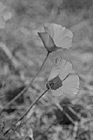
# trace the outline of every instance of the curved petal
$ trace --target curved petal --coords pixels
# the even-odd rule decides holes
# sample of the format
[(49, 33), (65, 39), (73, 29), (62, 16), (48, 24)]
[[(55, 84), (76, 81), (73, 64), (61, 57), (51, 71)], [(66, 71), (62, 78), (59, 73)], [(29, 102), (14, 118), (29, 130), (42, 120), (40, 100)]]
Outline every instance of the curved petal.
[(49, 78), (49, 80), (50, 80), (55, 77), (58, 76), (59, 76), (60, 80), (62, 80), (62, 86), (61, 86), (57, 89), (53, 90), (55, 89), (51, 89), (52, 91), (52, 95), (55, 96), (59, 96), (63, 95), (64, 92), (64, 95), (75, 96), (73, 95), (77, 94), (79, 87), (79, 78), (77, 74), (76, 76), (74, 69), (73, 71), (72, 65), (71, 63), (65, 60), (60, 57), (56, 59), (54, 64), (53, 65)]
[(60, 79), (63, 80), (64, 80), (65, 77), (72, 72), (72, 64), (69, 62), (67, 62), (65, 66), (62, 68), (60, 68), (59, 75)]
[(58, 70), (59, 76), (61, 79), (62, 81), (71, 71), (72, 73), (72, 64), (69, 62), (68, 62), (60, 57), (56, 59), (54, 64), (55, 66)]
[(61, 58), (62, 57), (59, 57), (55, 59), (54, 65), (59, 69), (63, 69), (67, 62), (66, 60)]
[(71, 71), (72, 73), (72, 64), (69, 62), (68, 62), (60, 57), (58, 58), (56, 58), (54, 64), (53, 64), (51, 72), (49, 77), (48, 80), (50, 80), (58, 75), (59, 75), (60, 79), (63, 80)]
[(60, 66), (61, 68), (62, 69), (66, 63), (66, 60), (65, 60), (60, 57), (61, 58), (56, 58), (54, 63), (53, 64), (52, 69), (50, 73), (50, 75), (48, 79), (49, 80), (50, 80), (58, 75), (59, 75), (60, 71)]
[(46, 49), (47, 49), (48, 46), (49, 48), (49, 34), (46, 32), (38, 32), (38, 34), (42, 41)]
[(53, 39), (56, 32), (58, 35), (58, 33), (61, 31), (59, 30), (64, 31), (65, 27), (62, 26), (58, 24), (52, 23), (46, 23), (45, 26), (45, 31), (47, 31)]
[(72, 96), (77, 94), (79, 87), (79, 77), (76, 75), (70, 75), (63, 83), (63, 85), (61, 89), (64, 94), (71, 95)]
[(55, 43), (57, 47), (60, 47), (68, 49), (71, 47), (72, 47), (72, 38), (68, 37), (64, 37), (63, 39), (59, 37), (59, 40), (56, 36), (54, 39), (54, 43)]
[(45, 31), (47, 31), (53, 39), (56, 46), (69, 49), (72, 45), (72, 42), (73, 34), (70, 30), (65, 28), (66, 27), (63, 27), (60, 25), (52, 23), (53, 24), (47, 24), (46, 23), (45, 28), (46, 26)]
[(65, 28), (64, 29), (60, 30), (62, 29), (59, 30), (59, 29), (55, 32), (54, 33), (54, 39), (53, 37), (55, 44), (59, 47), (65, 48), (69, 49), (72, 45), (72, 41), (73, 35), (71, 31)]
[(58, 97), (63, 95), (62, 88), (61, 86), (60, 88), (56, 90), (52, 90), (52, 96), (54, 96)]
[(44, 46), (49, 53), (50, 53), (56, 50), (57, 48), (55, 45), (53, 40), (50, 35), (46, 32), (38, 32), (38, 34), (42, 41), (44, 45)]
[[(53, 27), (54, 23), (53, 24), (49, 23), (46, 23), (44, 27), (45, 31), (49, 33), (52, 38), (54, 37), (54, 25)], [(55, 26), (57, 25), (56, 23)]]
[(50, 75), (48, 79), (49, 80), (50, 80), (57, 76), (58, 74), (59, 76), (59, 72), (56, 66), (53, 66), (51, 72), (50, 71)]
[(58, 97), (63, 95), (64, 93), (65, 96), (69, 96), (72, 97), (76, 95), (78, 91), (79, 85), (79, 77), (76, 75), (72, 75), (70, 76), (63, 82), (63, 86), (56, 90), (52, 90), (52, 95)]

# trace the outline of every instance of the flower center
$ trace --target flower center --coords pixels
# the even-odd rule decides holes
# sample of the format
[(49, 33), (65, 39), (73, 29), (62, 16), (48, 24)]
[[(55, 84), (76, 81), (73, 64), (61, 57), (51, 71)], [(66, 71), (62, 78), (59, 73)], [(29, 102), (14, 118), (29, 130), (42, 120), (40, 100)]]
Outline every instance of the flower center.
[(52, 90), (56, 90), (62, 86), (62, 80), (58, 77), (60, 76), (57, 76), (55, 77), (49, 81), (48, 82), (46, 85), (46, 86), (49, 90), (51, 87)]

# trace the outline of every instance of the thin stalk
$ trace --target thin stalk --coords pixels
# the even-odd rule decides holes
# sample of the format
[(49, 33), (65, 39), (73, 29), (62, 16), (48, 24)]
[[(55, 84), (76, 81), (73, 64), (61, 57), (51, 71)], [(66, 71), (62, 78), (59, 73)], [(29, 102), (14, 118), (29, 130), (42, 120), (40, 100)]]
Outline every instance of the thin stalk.
[(52, 123), (43, 133), (46, 134), (51, 127), (52, 129), (52, 126), (57, 124), (57, 122), (58, 122), (62, 119), (58, 120), (57, 120)]
[[(44, 132), (44, 134), (46, 134), (50, 128), (53, 128), (51, 127), (59, 122), (60, 121), (64, 119), (62, 117), (61, 119), (54, 121)], [(69, 115), (65, 112), (63, 112), (73, 124), (74, 124), (73, 118), (72, 120), (70, 116), (69, 118)]]
[(65, 110), (59, 105), (61, 104), (56, 103), (58, 104), (56, 104), (58, 108), (62, 111), (63, 111), (63, 112), (70, 121), (74, 124), (74, 120), (71, 118), (69, 114), (65, 112)]
[(69, 106), (69, 108), (68, 106), (69, 110), (81, 120), (81, 116), (80, 113), (75, 112), (74, 109)]
[(69, 114), (64, 111), (63, 112), (66, 116), (72, 123), (73, 124), (75, 124), (73, 119), (71, 118)]
[(34, 81), (41, 71), (49, 55), (49, 54), (48, 52), (39, 70), (33, 78), (28, 84), (29, 85), (25, 85), (27, 86), (16, 96), (8, 103), (6, 104), (0, 112), (0, 113), (6, 108), (10, 105), (22, 95), (26, 92), (28, 88), (32, 85)]
[(50, 90), (48, 89), (46, 90), (34, 101), (28, 109), (23, 115), (23, 116), (18, 119), (16, 123), (15, 121), (15, 125), (14, 123), (11, 128), (9, 128), (5, 133), (4, 131), (3, 138), (15, 127), (16, 127), (16, 124), (22, 120), (24, 119), (24, 118), (29, 112), (37, 102), (41, 99), (43, 95), (45, 95), (46, 92)]
[(29, 112), (37, 102), (41, 99), (44, 94), (45, 96), (45, 93), (50, 89), (48, 89), (42, 93), (32, 104), (22, 117), (16, 122), (16, 124), (24, 118)]

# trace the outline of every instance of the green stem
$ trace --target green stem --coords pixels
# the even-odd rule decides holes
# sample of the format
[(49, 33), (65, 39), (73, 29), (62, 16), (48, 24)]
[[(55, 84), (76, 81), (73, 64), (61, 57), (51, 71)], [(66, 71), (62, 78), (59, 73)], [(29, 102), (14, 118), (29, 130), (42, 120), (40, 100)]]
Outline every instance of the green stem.
[(28, 88), (32, 85), (34, 81), (41, 71), (49, 55), (49, 54), (48, 52), (39, 70), (33, 78), (29, 83), (30, 84), (26, 85), (26, 87), (16, 96), (8, 103), (6, 104), (0, 112), (0, 113), (6, 108), (10, 105), (22, 95), (26, 92)]

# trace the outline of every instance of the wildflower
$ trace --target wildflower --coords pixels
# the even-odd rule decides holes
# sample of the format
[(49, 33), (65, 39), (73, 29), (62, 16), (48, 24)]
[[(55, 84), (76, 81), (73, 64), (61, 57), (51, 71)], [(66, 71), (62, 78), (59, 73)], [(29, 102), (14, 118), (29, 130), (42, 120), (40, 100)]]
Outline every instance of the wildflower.
[(53, 66), (49, 77), (48, 82), (46, 86), (52, 90), (52, 95), (55, 96), (60, 96), (64, 94), (65, 95), (73, 96), (77, 94), (79, 87), (79, 79), (78, 75), (76, 75), (74, 70), (72, 68), (72, 64), (61, 58), (57, 58), (55, 61), (54, 65)]
[(0, 29), (6, 28), (5, 27), (7, 19), (8, 21), (12, 16), (12, 14), (2, 2), (0, 2)]
[(68, 49), (72, 46), (72, 42), (73, 34), (70, 30), (65, 28), (66, 27), (63, 27), (60, 25), (52, 23), (53, 24), (48, 24), (44, 25), (44, 30), (45, 31), (41, 32), (38, 33), (44, 45), (47, 50), (47, 51), (51, 53), (51, 52), (55, 51), (60, 48), (64, 48)]

